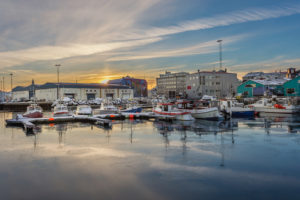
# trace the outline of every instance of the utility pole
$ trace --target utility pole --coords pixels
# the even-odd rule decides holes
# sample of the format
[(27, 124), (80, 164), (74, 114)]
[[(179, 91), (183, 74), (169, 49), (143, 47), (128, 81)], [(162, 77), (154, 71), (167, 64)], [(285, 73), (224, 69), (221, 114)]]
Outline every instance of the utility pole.
[(56, 64), (55, 67), (57, 67), (57, 99), (59, 99), (59, 69), (61, 65), (60, 64)]
[(217, 41), (219, 44), (219, 57), (220, 67), (220, 71), (222, 68), (222, 40), (217, 40)]

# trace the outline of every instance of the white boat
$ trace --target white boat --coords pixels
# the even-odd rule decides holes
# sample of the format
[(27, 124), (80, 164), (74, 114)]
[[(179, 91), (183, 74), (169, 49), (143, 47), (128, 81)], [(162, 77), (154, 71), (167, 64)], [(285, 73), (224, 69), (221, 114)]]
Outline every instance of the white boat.
[(91, 115), (92, 113), (92, 108), (90, 106), (86, 105), (81, 105), (77, 106), (77, 108), (75, 114), (78, 115)]
[(300, 110), (298, 106), (293, 105), (284, 103), (285, 104), (281, 104), (269, 102), (269, 100), (264, 98), (251, 105), (248, 107), (253, 107), (254, 111), (258, 113), (262, 112), (265, 113), (275, 113), (288, 114), (292, 114), (299, 113)]
[(93, 111), (93, 115), (111, 114), (117, 114), (119, 113), (119, 109), (116, 107), (110, 102), (102, 102), (100, 108), (101, 109), (96, 109)]
[(26, 111), (23, 115), (23, 117), (32, 118), (39, 118), (43, 117), (43, 111), (41, 107), (34, 103), (35, 104), (32, 104), (28, 106)]
[(209, 108), (208, 106), (207, 108), (203, 108), (195, 109), (191, 110), (191, 113), (192, 117), (196, 118), (197, 119), (218, 119), (222, 118), (222, 117), (219, 112), (218, 108), (214, 107)]
[(61, 103), (57, 104), (56, 104), (54, 108), (53, 115), (54, 116), (69, 116), (70, 114), (70, 113), (67, 106), (63, 104), (59, 104)]
[(158, 103), (156, 107), (153, 110), (153, 112), (159, 115), (167, 116), (171, 117), (175, 117), (176, 120), (189, 121), (194, 120), (194, 118), (192, 116), (190, 111), (176, 109), (173, 103)]
[[(191, 103), (190, 101), (186, 101), (178, 100), (176, 103), (178, 109), (183, 110), (190, 112), (191, 112), (192, 117), (196, 118), (197, 119), (206, 119), (211, 120), (218, 119), (222, 118), (217, 107), (208, 107), (209, 105), (209, 102), (207, 101), (202, 101)], [(203, 106), (204, 104), (208, 106)]]

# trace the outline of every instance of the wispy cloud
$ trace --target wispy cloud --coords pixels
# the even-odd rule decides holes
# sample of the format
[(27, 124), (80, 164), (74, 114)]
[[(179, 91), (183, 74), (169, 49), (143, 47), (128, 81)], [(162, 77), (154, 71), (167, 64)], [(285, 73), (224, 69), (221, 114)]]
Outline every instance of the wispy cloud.
[(259, 21), (263, 20), (288, 16), (300, 13), (300, 4), (297, 5), (278, 7), (275, 6), (267, 9), (257, 8), (233, 12), (225, 14), (218, 15), (210, 17), (205, 17), (197, 20), (187, 21), (181, 22), (174, 26), (164, 27), (160, 28), (158, 27), (154, 27), (147, 30), (139, 31), (135, 31), (138, 33), (135, 37), (155, 37), (168, 35), (191, 31), (208, 29), (223, 26), (225, 26), (242, 23), (254, 21)]
[[(217, 51), (218, 51), (218, 47), (216, 44), (216, 39), (194, 45), (192, 45), (175, 49), (171, 49), (160, 51), (156, 50), (158, 51), (137, 52), (132, 52), (131, 55), (127, 55), (115, 56), (107, 59), (107, 61), (119, 61), (130, 60), (149, 59), (153, 58), (172, 57), (176, 57), (192, 55), (203, 54), (213, 53)], [(226, 42), (227, 45), (236, 42), (249, 36), (250, 35), (237, 35), (239, 36), (234, 36), (222, 38), (227, 41)]]

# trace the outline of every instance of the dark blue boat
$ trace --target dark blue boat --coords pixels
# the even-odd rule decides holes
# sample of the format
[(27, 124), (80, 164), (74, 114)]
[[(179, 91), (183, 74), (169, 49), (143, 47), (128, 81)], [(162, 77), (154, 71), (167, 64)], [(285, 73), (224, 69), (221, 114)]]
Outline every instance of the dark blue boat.
[(232, 113), (232, 117), (254, 117), (254, 111), (233, 111)]
[(138, 113), (142, 112), (142, 107), (138, 107), (135, 106), (128, 108), (124, 110), (121, 110), (121, 112), (130, 113)]

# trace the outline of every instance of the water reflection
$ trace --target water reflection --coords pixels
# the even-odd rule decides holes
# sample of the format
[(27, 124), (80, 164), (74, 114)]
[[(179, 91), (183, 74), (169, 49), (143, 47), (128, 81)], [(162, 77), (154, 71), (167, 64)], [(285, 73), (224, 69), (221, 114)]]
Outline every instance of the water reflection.
[(4, 119), (12, 115), (0, 113), (1, 126), (0, 143), (0, 183), (2, 187), (0, 191), (1, 199), (34, 199), (39, 198), (62, 199), (100, 199), (197, 199), (201, 198), (210, 199), (298, 199), (300, 186), (300, 151), (299, 120), (286, 118), (274, 121), (269, 118), (258, 118), (254, 120), (240, 119), (229, 121), (210, 121), (178, 122), (172, 123), (160, 121), (155, 122), (138, 120), (114, 121), (112, 129), (105, 129), (86, 123), (70, 123), (39, 125), (35, 134), (27, 135), (19, 128), (5, 127)]

